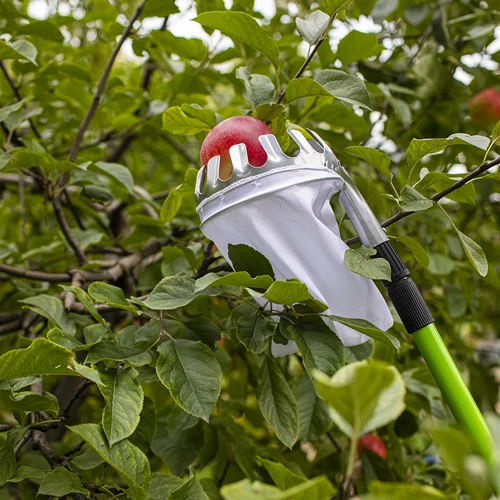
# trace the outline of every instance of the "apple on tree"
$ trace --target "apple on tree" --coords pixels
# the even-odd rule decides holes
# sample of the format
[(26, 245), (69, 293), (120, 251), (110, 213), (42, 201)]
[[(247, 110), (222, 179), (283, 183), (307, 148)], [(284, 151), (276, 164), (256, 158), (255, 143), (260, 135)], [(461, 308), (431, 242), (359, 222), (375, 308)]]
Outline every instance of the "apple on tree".
[(494, 124), (500, 120), (500, 92), (495, 89), (492, 88), (481, 91), (470, 99), (468, 104), (470, 117), (476, 124), (484, 126), (489, 126)]
[(229, 150), (231, 146), (242, 143), (246, 145), (249, 163), (255, 167), (261, 167), (267, 162), (267, 155), (259, 140), (259, 136), (269, 134), (273, 134), (272, 130), (263, 122), (255, 118), (247, 116), (236, 116), (224, 120), (218, 124), (209, 132), (202, 145), (200, 152), (200, 157), (202, 165), (206, 166), (209, 160), (215, 156), (220, 155), (220, 163), (219, 176), (222, 180), (226, 180), (231, 176), (232, 170), (232, 163), (230, 157)]

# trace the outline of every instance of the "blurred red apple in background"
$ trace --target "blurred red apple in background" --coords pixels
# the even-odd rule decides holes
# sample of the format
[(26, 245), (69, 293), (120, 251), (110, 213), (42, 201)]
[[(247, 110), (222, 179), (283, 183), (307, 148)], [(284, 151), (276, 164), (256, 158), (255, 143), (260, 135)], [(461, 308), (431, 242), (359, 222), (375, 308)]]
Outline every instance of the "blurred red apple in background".
[(468, 107), (469, 105), (469, 113), (473, 121), (479, 125), (486, 126), (494, 124), (500, 120), (500, 92), (495, 89), (485, 89), (477, 94), (469, 100)]
[(247, 149), (249, 163), (255, 167), (259, 167), (265, 164), (267, 160), (267, 155), (259, 141), (259, 136), (269, 134), (273, 134), (272, 130), (264, 123), (255, 118), (246, 116), (237, 116), (225, 120), (216, 125), (209, 133), (203, 142), (200, 153), (200, 157), (202, 165), (206, 166), (209, 160), (215, 156), (220, 155), (220, 164), (219, 177), (224, 180), (228, 179), (231, 175), (232, 171), (232, 165), (229, 153), (229, 148), (234, 145), (244, 143)]
[(377, 455), (382, 459), (385, 460), (387, 456), (386, 448), (384, 443), (381, 438), (373, 434), (366, 434), (359, 439), (358, 444), (360, 450), (364, 449), (368, 450)]

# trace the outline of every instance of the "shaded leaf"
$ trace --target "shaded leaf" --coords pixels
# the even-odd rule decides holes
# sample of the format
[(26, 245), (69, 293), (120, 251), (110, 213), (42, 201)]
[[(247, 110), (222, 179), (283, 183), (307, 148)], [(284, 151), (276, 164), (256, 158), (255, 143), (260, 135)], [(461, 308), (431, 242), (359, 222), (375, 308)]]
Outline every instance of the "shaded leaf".
[(297, 440), (298, 434), (298, 416), (297, 405), (295, 398), (282, 373), (275, 361), (270, 358), (266, 357), (263, 363), (258, 376), (258, 386), (256, 392), (257, 398), (261, 412), (268, 423), (274, 431), (276, 435), (287, 447), (291, 449)]
[(344, 65), (349, 65), (355, 62), (375, 56), (379, 55), (383, 48), (378, 42), (377, 34), (371, 33), (364, 33), (354, 30), (348, 33), (345, 37), (341, 39), (338, 46), (337, 55)]
[(316, 10), (307, 16), (304, 20), (300, 18), (296, 18), (297, 29), (303, 39), (311, 45), (313, 45), (317, 43), (324, 32), (330, 20), (330, 16), (319, 10)]
[(276, 68), (279, 64), (279, 50), (277, 45), (273, 38), (249, 15), (243, 12), (238, 12), (234, 11), (230, 12), (218, 11), (220, 12), (204, 12), (193, 20), (207, 27), (220, 30), (225, 35), (238, 39), (259, 51), (269, 59)]
[(96, 281), (89, 286), (88, 291), (89, 295), (97, 302), (107, 304), (120, 309), (135, 311), (135, 308), (129, 304), (122, 289), (118, 287), (105, 283)]
[(263, 104), (268, 104), (272, 102), (275, 92), (275, 87), (269, 77), (259, 74), (250, 74), (249, 69), (245, 67), (241, 67), (236, 70), (236, 77), (244, 82), (244, 86), (243, 97), (250, 103), (253, 108)]
[(400, 196), (399, 203), (402, 210), (409, 212), (413, 212), (426, 210), (430, 208), (434, 205), (434, 201), (430, 200), (421, 194), (415, 189), (409, 185), (405, 185), (402, 190)]
[(368, 147), (362, 146), (351, 146), (344, 149), (345, 152), (362, 159), (374, 167), (391, 182), (393, 177), (389, 167), (392, 159), (386, 154)]
[(260, 276), (270, 276), (274, 279), (275, 275), (271, 264), (265, 256), (255, 249), (247, 245), (241, 244), (234, 245), (230, 244), (228, 246), (228, 256), (235, 271), (246, 271), (253, 278)]
[(391, 281), (391, 271), (389, 262), (382, 258), (367, 259), (357, 251), (352, 249), (347, 249), (344, 255), (344, 261), (349, 270), (366, 278), (374, 280), (379, 279)]
[(265, 468), (275, 483), (281, 490), (285, 490), (292, 487), (307, 481), (307, 478), (303, 476), (300, 476), (290, 470), (282, 464), (278, 462), (275, 462), (259, 457), (259, 460)]
[(147, 500), (147, 487), (149, 483), (150, 473), (149, 461), (142, 451), (125, 439), (111, 447), (106, 444), (106, 438), (100, 426), (96, 424), (80, 424), (82, 425), (67, 426), (71, 431), (77, 435), (96, 451), (102, 459), (120, 474), (130, 488), (130, 493), (139, 500)]
[(82, 483), (78, 476), (63, 467), (58, 467), (44, 476), (39, 487), (38, 494), (49, 495), (51, 496), (64, 497), (72, 493), (80, 493), (88, 497), (90, 493), (87, 489), (83, 487)]
[(235, 307), (231, 313), (231, 318), (235, 327), (238, 340), (245, 346), (248, 351), (257, 354), (264, 352), (269, 347), (274, 331), (274, 326), (263, 318), (260, 313), (259, 309), (252, 307), (250, 304), (244, 303)]
[(201, 343), (183, 339), (177, 340), (168, 340), (160, 345), (158, 349), (160, 355), (157, 362), (156, 369), (159, 379), (169, 390), (176, 403), (187, 412), (195, 416), (208, 419), (215, 405), (221, 391), (222, 370), (215, 356), (207, 346)]

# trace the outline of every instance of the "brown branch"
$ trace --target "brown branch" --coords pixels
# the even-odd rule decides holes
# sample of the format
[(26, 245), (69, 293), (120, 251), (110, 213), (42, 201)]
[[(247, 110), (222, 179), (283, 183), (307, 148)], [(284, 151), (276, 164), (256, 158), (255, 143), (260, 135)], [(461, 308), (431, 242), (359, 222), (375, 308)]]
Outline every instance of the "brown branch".
[(182, 145), (173, 138), (166, 133), (161, 133), (161, 137), (187, 161), (191, 165), (197, 166), (201, 163), (195, 159)]
[(93, 384), (91, 380), (84, 379), (80, 383), (73, 394), (71, 398), (68, 402), (65, 407), (62, 411), (59, 416), (63, 421), (66, 420), (70, 417), (72, 407), (89, 386)]
[(87, 262), (87, 259), (83, 250), (71, 232), (70, 228), (63, 211), (60, 194), (54, 194), (52, 198), (52, 202), (57, 221), (65, 238), (68, 243), (72, 248), (74, 252), (78, 262), (81, 265)]
[[(332, 14), (326, 27), (323, 33), (317, 43), (313, 47), (309, 55), (306, 59), (293, 78), (294, 79), (300, 78), (304, 72), (307, 68), (309, 64), (316, 54), (318, 50), (326, 38), (332, 24), (337, 15), (337, 13)], [(285, 90), (278, 96), (277, 104), (280, 104), (283, 100), (287, 91)]]
[(125, 28), (117, 44), (111, 54), (99, 82), (91, 104), (81, 124), (74, 142), (71, 148), (68, 158), (69, 161), (74, 162), (85, 132), (89, 125), (93, 117), (98, 106), (113, 66), (119, 52), (123, 44), (128, 37), (136, 20), (138, 19), (144, 7), (147, 0), (143, 0), (130, 19), (128, 24)]
[(22, 319), (18, 319), (2, 325), (0, 325), (0, 336), (3, 335), (9, 334), (16, 331), (21, 329), (22, 327)]
[(71, 281), (71, 274), (67, 273), (49, 273), (34, 271), (18, 268), (4, 264), (0, 264), (0, 271), (10, 275), (39, 281), (54, 282), (64, 282)]
[(27, 226), (26, 206), (25, 201), (25, 193), (24, 176), (20, 174), (19, 179), (19, 197), (20, 201), (21, 223), (21, 231), (26, 251), (29, 245), (28, 241)]
[[(15, 84), (2, 61), (0, 61), (0, 68), (8, 82), (12, 90), (18, 101), (22, 101), (23, 99), (19, 92), (18, 88)], [(37, 139), (41, 139), (41, 136), (31, 118), (28, 118), (29, 123), (32, 130)]]
[[(437, 193), (430, 198), (433, 202), (437, 202), (451, 193), (455, 191), (491, 168), (497, 165), (500, 165), (500, 155), (496, 159), (484, 163), (462, 178), (445, 189)], [(414, 213), (401, 210), (390, 218), (380, 224), (385, 228), (406, 217)], [(359, 236), (346, 240), (346, 245), (351, 245), (360, 241)]]

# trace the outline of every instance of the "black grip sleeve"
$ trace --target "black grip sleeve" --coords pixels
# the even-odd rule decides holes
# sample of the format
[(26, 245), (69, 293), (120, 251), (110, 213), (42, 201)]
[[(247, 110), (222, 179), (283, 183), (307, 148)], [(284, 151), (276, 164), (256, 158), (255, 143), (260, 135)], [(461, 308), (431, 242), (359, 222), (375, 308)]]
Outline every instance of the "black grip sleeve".
[[(375, 247), (375, 249), (377, 252), (377, 257), (384, 258), (389, 262), (391, 269), (391, 282), (393, 283), (401, 279), (410, 275), (410, 272), (403, 262), (390, 242), (386, 241)], [(385, 280), (383, 283), (386, 288), (391, 284)]]

